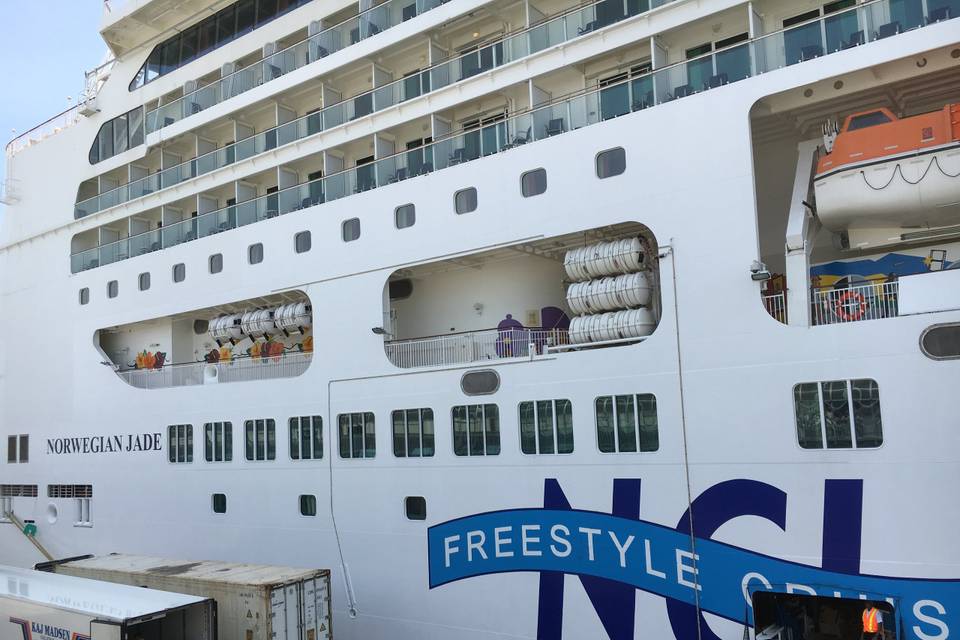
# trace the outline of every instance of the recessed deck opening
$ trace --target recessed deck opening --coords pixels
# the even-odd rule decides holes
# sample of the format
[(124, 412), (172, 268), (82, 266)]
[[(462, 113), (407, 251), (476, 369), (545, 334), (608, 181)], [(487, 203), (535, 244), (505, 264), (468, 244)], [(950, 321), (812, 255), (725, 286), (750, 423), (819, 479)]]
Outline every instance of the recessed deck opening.
[(438, 366), (516, 358), (530, 358), (576, 350), (633, 343), (643, 340), (654, 331), (660, 314), (656, 242), (647, 228), (634, 222), (547, 238), (400, 269), (392, 274), (385, 286), (382, 334), (388, 359), (401, 368)]

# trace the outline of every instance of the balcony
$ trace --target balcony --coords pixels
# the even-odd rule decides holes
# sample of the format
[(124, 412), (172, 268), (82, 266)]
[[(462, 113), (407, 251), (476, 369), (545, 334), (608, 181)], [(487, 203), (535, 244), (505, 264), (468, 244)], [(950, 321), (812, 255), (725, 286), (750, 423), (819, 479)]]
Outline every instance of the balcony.
[(787, 325), (787, 313), (786, 296), (785, 292), (778, 292), (778, 293), (763, 295), (761, 296), (764, 307), (770, 316), (782, 323)]
[(151, 133), (254, 88), (291, 72), (439, 6), (450, 0), (389, 0), (322, 31), (287, 48), (173, 101), (148, 112), (146, 116), (146, 131)]
[[(152, 231), (72, 254), (71, 267), (74, 273), (249, 224), (430, 173), (598, 123), (614, 117), (663, 104), (817, 57), (801, 54), (791, 33), (806, 28), (804, 43), (820, 37), (824, 55), (842, 50), (857, 33), (847, 34), (845, 40), (826, 35), (838, 33), (836, 25), (855, 26), (872, 34), (867, 42), (881, 38), (891, 12), (891, 0), (877, 0), (818, 19), (596, 89), (585, 90), (478, 129), (460, 131), (416, 149), (387, 156), (369, 164), (347, 169), (236, 205), (232, 205)], [(279, 129), (294, 140), (303, 127), (309, 136), (311, 120), (309, 116), (279, 127), (273, 138), (279, 141)], [(271, 138), (264, 133), (244, 141), (255, 154), (258, 144), (267, 145)], [(341, 103), (335, 107), (350, 109)]]
[(830, 287), (824, 288), (816, 288), (811, 291), (811, 319), (813, 325), (837, 324), (896, 317), (898, 316), (899, 282), (893, 281), (871, 283), (835, 289)]
[(567, 329), (546, 329), (524, 328), (502, 330), (494, 329), (412, 339), (388, 341), (384, 344), (389, 361), (398, 367), (407, 368), (445, 366), (518, 358), (529, 358), (547, 353), (551, 348), (570, 343)]
[[(438, 90), (481, 73), (513, 62), (548, 48), (649, 10), (646, 6), (636, 6), (636, 12), (613, 14), (608, 10), (609, 0), (601, 0), (588, 6), (575, 8), (555, 17), (447, 61), (328, 106), (322, 109), (182, 163), (79, 202), (75, 206), (75, 217), (80, 218), (170, 187), (271, 150), (297, 141)], [(654, 0), (653, 7), (661, 6), (674, 0)], [(160, 108), (174, 108), (175, 102)]]
[(116, 375), (132, 386), (143, 389), (154, 389), (215, 384), (223, 382), (236, 382), (257, 381), (296, 377), (304, 373), (311, 363), (312, 353), (288, 353), (282, 355), (256, 358), (248, 357), (237, 357), (230, 361), (217, 363), (199, 362), (165, 365), (159, 368), (118, 370)]

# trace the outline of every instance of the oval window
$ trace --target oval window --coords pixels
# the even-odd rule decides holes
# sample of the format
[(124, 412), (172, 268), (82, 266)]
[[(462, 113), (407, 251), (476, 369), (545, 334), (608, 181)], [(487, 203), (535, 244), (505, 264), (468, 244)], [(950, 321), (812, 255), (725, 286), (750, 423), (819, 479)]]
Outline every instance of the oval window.
[(500, 384), (500, 378), (496, 371), (490, 370), (483, 370), (465, 373), (461, 380), (461, 387), (463, 392), (467, 395), (486, 395), (495, 393), (498, 389)]
[(960, 322), (951, 324), (935, 325), (928, 328), (921, 334), (920, 343), (921, 349), (926, 356), (932, 359), (939, 360), (960, 358)]

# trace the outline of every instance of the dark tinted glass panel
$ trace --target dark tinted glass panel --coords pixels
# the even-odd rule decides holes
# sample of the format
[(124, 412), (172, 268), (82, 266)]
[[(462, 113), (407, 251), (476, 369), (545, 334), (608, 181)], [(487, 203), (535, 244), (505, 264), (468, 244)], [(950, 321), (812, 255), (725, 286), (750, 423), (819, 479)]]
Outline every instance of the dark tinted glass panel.
[(495, 393), (498, 390), (500, 382), (499, 376), (495, 371), (489, 370), (470, 372), (464, 375), (461, 380), (461, 387), (463, 392), (467, 395), (483, 395)]
[(410, 496), (405, 499), (405, 509), (408, 520), (426, 520), (426, 505), (425, 498), (418, 496)]
[(251, 245), (248, 249), (248, 259), (250, 264), (257, 264), (263, 261), (263, 247), (262, 243), (258, 243)]
[(218, 13), (216, 17), (217, 23), (217, 44), (223, 44), (232, 40), (236, 33), (236, 6), (232, 5)]
[(257, 23), (258, 25), (270, 20), (276, 16), (278, 9), (278, 4), (277, 0), (258, 0), (257, 15)]
[(606, 453), (615, 452), (615, 448), (613, 398), (609, 396), (597, 398), (595, 402), (596, 420), (598, 447), (600, 451)]
[(315, 495), (300, 495), (300, 512), (302, 516), (312, 517), (317, 515), (317, 500)]
[(139, 145), (143, 143), (144, 130), (143, 129), (143, 109), (140, 107), (127, 113), (129, 144), (131, 148)]
[(616, 409), (617, 431), (618, 451), (623, 452), (633, 452), (637, 451), (635, 415), (633, 396), (616, 396)]
[(877, 383), (870, 379), (851, 380), (850, 390), (857, 448), (879, 447), (883, 441), (880, 408), (879, 390)]
[(890, 122), (890, 118), (886, 114), (881, 111), (878, 111), (867, 114), (860, 115), (852, 118), (848, 127), (848, 131), (852, 131)]
[(522, 402), (519, 408), (521, 451), (526, 454), (536, 454), (536, 432), (534, 402)]
[(598, 153), (596, 160), (596, 171), (599, 178), (606, 178), (618, 175), (624, 173), (626, 160), (625, 155), (625, 150), (621, 147)]
[(85, 288), (80, 289), (79, 296), (79, 302), (81, 305), (85, 305), (89, 303), (89, 288)]
[(213, 494), (212, 500), (213, 504), (213, 509), (214, 513), (222, 514), (226, 512), (226, 498), (225, 494)]
[(818, 449), (823, 447), (823, 440), (821, 430), (819, 387), (818, 383), (796, 384), (794, 391), (795, 418), (799, 445), (803, 448), (810, 449)]
[(847, 381), (830, 381), (822, 383), (821, 387), (823, 414), (828, 448), (852, 448), (852, 443), (850, 423), (850, 409), (847, 394)]
[(203, 21), (198, 30), (198, 55), (204, 54), (213, 49), (216, 45), (216, 37), (217, 27), (216, 16)]
[(193, 60), (196, 56), (198, 48), (199, 33), (200, 29), (199, 26), (194, 26), (183, 32), (181, 40), (180, 65), (185, 64)]
[(237, 21), (236, 32), (238, 36), (243, 34), (253, 28), (255, 23), (256, 9), (256, 0), (241, 0), (237, 5)]
[(522, 196), (529, 197), (541, 194), (545, 192), (547, 188), (547, 177), (545, 169), (537, 169), (523, 174), (521, 178)]
[(960, 358), (960, 324), (950, 324), (952, 325), (935, 326), (925, 331), (921, 338), (921, 348), (925, 355), (934, 359), (949, 359)]
[(455, 210), (457, 214), (463, 214), (471, 212), (477, 209), (478, 201), (477, 188), (471, 188), (460, 190), (455, 195)]
[(181, 40), (178, 35), (164, 43), (161, 66), (161, 75), (168, 73), (176, 69), (179, 63)]

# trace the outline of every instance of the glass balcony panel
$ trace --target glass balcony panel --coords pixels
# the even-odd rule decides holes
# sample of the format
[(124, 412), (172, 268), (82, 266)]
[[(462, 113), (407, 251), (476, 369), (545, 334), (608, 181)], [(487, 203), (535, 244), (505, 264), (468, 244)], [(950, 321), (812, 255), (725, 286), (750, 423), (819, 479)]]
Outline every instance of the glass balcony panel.
[(817, 21), (786, 30), (783, 34), (785, 50), (786, 64), (791, 65), (824, 55), (824, 44), (821, 29), (821, 22)]
[(400, 179), (398, 169), (403, 163), (402, 159), (398, 159), (398, 156), (391, 156), (386, 158), (376, 161), (375, 166), (375, 170), (376, 186), (381, 187), (396, 182)]
[(302, 208), (301, 203), (305, 201), (309, 202), (309, 196), (305, 185), (298, 185), (297, 187), (286, 189), (278, 193), (278, 201), (279, 213), (282, 215)]
[(650, 107), (654, 104), (654, 88), (653, 77), (649, 75), (631, 81), (631, 107), (634, 111)]
[(161, 237), (160, 230), (152, 230), (129, 238), (129, 251), (131, 258), (140, 255), (161, 249)]
[(459, 60), (455, 59), (433, 68), (429, 70), (430, 78), (430, 86), (437, 90), (449, 85), (453, 82), (452, 78), (459, 78)]
[(715, 55), (716, 74), (708, 80), (708, 88), (712, 88), (731, 82), (735, 82), (751, 76), (751, 69), (750, 50), (748, 42), (743, 44), (720, 52)]
[(878, 32), (878, 37), (883, 37), (923, 26), (924, 22), (924, 14), (923, 5), (921, 0), (890, 0), (889, 4), (890, 20), (886, 29), (881, 25), (877, 28)]
[[(857, 11), (846, 11), (837, 15), (827, 16), (824, 20), (824, 24), (827, 48), (827, 52), (831, 53), (865, 43), (863, 28), (860, 26)], [(848, 0), (850, 6), (854, 6), (854, 0)]]
[(391, 83), (373, 91), (372, 111), (378, 111), (394, 105), (401, 101), (399, 91), (402, 85), (395, 83)]
[(257, 148), (259, 145), (263, 149), (263, 143), (261, 139), (260, 145), (257, 144), (259, 136), (252, 136), (234, 144), (234, 151), (235, 161), (241, 161), (257, 154)]
[(630, 112), (630, 87), (628, 83), (622, 83), (614, 86), (605, 88), (600, 91), (601, 118), (605, 120), (620, 116)]
[(71, 256), (71, 268), (73, 273), (75, 273), (100, 266), (99, 255), (99, 247), (95, 247), (78, 253)]
[(347, 102), (341, 102), (324, 108), (322, 117), (323, 123), (323, 128), (326, 129), (340, 125), (348, 120), (348, 106), (353, 103)]
[(353, 189), (348, 176), (348, 172), (342, 172), (324, 179), (324, 193), (327, 201), (339, 199), (353, 193)]
[(235, 214), (237, 226), (243, 226), (257, 222), (266, 219), (266, 214), (264, 204), (262, 200), (249, 200), (233, 207)]

